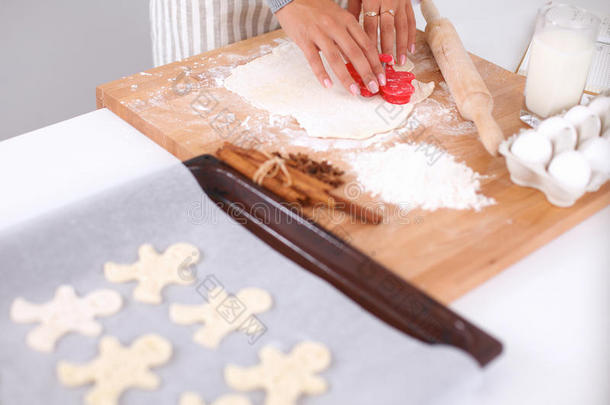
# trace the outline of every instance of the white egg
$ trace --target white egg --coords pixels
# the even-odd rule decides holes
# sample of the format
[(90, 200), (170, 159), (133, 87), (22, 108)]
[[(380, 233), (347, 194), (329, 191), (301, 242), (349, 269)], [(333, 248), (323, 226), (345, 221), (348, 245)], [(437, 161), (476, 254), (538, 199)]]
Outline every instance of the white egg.
[(589, 139), (579, 147), (578, 151), (582, 153), (582, 154), (589, 163), (593, 171), (595, 171), (610, 175), (610, 139), (602, 138), (597, 138)]
[(602, 134), (602, 138), (607, 139), (609, 139), (610, 141), (610, 128), (609, 128)]
[(566, 151), (554, 157), (551, 162), (548, 169), (550, 175), (557, 180), (557, 182), (567, 189), (574, 192), (580, 192), (584, 191), (591, 177), (591, 167), (583, 155), (576, 151)]
[(578, 145), (582, 144), (585, 140), (599, 136), (601, 132), (601, 121), (598, 115), (587, 107), (582, 105), (576, 105), (567, 112), (564, 117), (567, 120), (576, 128), (578, 135)]
[(589, 109), (599, 116), (602, 124), (602, 130), (606, 131), (610, 129), (610, 97), (597, 97), (591, 101), (591, 102), (588, 106)]
[(577, 133), (575, 128), (569, 121), (564, 118), (559, 116), (555, 116), (547, 119), (541, 122), (537, 129), (537, 132), (546, 136), (553, 143), (553, 153), (558, 154), (567, 150), (572, 150), (575, 148), (577, 140)]
[(547, 137), (532, 130), (527, 130), (519, 134), (511, 146), (511, 152), (520, 159), (525, 162), (531, 164), (540, 164), (544, 166), (549, 162), (552, 154), (552, 146), (551, 142)]

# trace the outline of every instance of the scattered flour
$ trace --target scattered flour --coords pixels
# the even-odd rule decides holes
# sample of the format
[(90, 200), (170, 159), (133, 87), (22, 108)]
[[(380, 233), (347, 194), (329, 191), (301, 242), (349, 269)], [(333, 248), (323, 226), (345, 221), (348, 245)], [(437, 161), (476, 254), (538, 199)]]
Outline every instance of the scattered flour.
[(438, 85), (434, 94), (436, 98), (430, 98), (419, 104), (411, 116), (426, 127), (434, 127), (440, 132), (446, 135), (464, 135), (478, 132), (473, 122), (463, 119), (460, 114), (448, 87), (445, 82), (440, 82)]
[(478, 211), (484, 207), (495, 204), (495, 200), (480, 194), (480, 179), (484, 178), (463, 163), (457, 162), (451, 154), (435, 146), (424, 143), (402, 143), (383, 151), (362, 152), (348, 155), (348, 162), (356, 172), (358, 182), (369, 192), (388, 203), (417, 207), (431, 211), (441, 208), (462, 209), (474, 209)]

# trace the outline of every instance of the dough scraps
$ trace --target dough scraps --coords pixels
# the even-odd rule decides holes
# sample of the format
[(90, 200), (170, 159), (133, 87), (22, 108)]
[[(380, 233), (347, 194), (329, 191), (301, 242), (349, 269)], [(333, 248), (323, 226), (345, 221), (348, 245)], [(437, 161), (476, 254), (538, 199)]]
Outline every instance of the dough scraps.
[(318, 395), (327, 391), (327, 384), (325, 380), (315, 374), (328, 368), (331, 361), (330, 351), (323, 345), (315, 342), (305, 341), (296, 345), (287, 356), (273, 347), (266, 346), (259, 352), (260, 364), (252, 367), (246, 368), (230, 365), (225, 368), (225, 380), (230, 387), (242, 391), (248, 391), (262, 389), (266, 391), (265, 405), (296, 405), (298, 398), (303, 395)]
[(152, 245), (144, 244), (138, 249), (139, 260), (133, 264), (125, 265), (109, 262), (105, 264), (104, 269), (105, 276), (108, 281), (116, 283), (121, 283), (135, 280), (139, 282), (133, 293), (134, 299), (144, 303), (158, 304), (162, 302), (161, 290), (168, 284), (190, 285), (196, 280), (191, 273), (189, 267), (198, 261), (200, 256), (198, 249), (194, 246), (186, 243), (178, 243), (172, 245), (161, 255), (155, 251)]
[(366, 139), (376, 134), (389, 131), (403, 124), (413, 110), (414, 105), (428, 97), (434, 89), (434, 82), (423, 84), (414, 80), (415, 93), (408, 104), (396, 106), (384, 101), (377, 95), (371, 98), (355, 97), (345, 90), (326, 63), (325, 65), (334, 83), (333, 87), (329, 89), (322, 87), (312, 72), (301, 50), (292, 41), (278, 46), (270, 53), (233, 69), (232, 73), (224, 82), (225, 87), (241, 96), (254, 106), (274, 114), (294, 117), (309, 136), (323, 138)]
[(73, 387), (94, 383), (93, 388), (85, 395), (85, 404), (90, 405), (115, 405), (124, 391), (130, 388), (137, 388), (151, 390), (158, 388), (160, 384), (160, 378), (148, 369), (167, 363), (172, 354), (172, 346), (166, 339), (154, 334), (148, 334), (138, 338), (128, 347), (124, 347), (115, 337), (106, 336), (100, 340), (98, 357), (87, 363), (81, 365), (60, 361), (57, 367), (57, 374), (60, 382), (66, 386)]
[[(210, 405), (252, 405), (248, 398), (241, 395), (228, 394), (223, 396), (219, 398)], [(195, 393), (191, 392), (186, 392), (181, 395), (179, 405), (207, 405), (200, 396)]]
[(68, 285), (62, 285), (56, 289), (55, 296), (51, 301), (43, 304), (34, 304), (27, 301), (22, 298), (18, 298), (13, 301), (10, 311), (10, 318), (16, 323), (25, 323), (40, 322), (40, 325), (29, 332), (26, 339), (27, 345), (35, 350), (43, 352), (50, 352), (54, 350), (56, 342), (64, 335), (70, 332), (76, 332), (86, 336), (97, 336), (102, 332), (102, 326), (93, 319), (99, 316), (109, 316), (119, 311), (122, 306), (122, 296), (113, 290), (96, 290), (81, 298), (77, 296), (73, 287)]
[(205, 324), (194, 333), (193, 340), (207, 348), (216, 348), (224, 337), (236, 330), (248, 333), (250, 329), (257, 326), (258, 322), (252, 315), (268, 311), (272, 305), (272, 296), (267, 292), (258, 288), (244, 288), (235, 295), (229, 294), (221, 287), (217, 287), (208, 294), (208, 302), (201, 305), (190, 305), (172, 304), (170, 308), (170, 319), (177, 324), (187, 325), (197, 323)]

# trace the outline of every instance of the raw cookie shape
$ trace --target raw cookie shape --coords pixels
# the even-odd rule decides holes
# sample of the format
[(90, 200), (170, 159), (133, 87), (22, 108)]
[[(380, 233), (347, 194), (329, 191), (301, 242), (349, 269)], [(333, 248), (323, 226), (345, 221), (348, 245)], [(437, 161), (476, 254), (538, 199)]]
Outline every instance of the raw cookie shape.
[[(209, 405), (251, 405), (250, 401), (246, 396), (231, 394), (222, 396)], [(200, 396), (195, 393), (191, 392), (186, 392), (181, 395), (179, 405), (207, 405)]]
[(35, 304), (27, 301), (22, 298), (18, 298), (13, 301), (10, 311), (10, 318), (16, 323), (24, 323), (41, 322), (38, 326), (29, 332), (26, 339), (28, 346), (35, 350), (43, 352), (50, 352), (54, 350), (56, 342), (64, 335), (70, 332), (76, 332), (86, 336), (98, 336), (102, 330), (102, 326), (95, 321), (95, 317), (111, 315), (118, 312), (122, 306), (122, 297), (115, 291), (106, 289), (94, 291), (81, 298), (77, 296), (73, 287), (68, 285), (62, 285), (57, 288), (53, 299), (43, 304)]
[(170, 319), (177, 324), (186, 325), (197, 323), (205, 324), (194, 333), (193, 340), (207, 348), (216, 348), (224, 337), (236, 330), (247, 332), (249, 327), (255, 326), (256, 321), (251, 316), (268, 311), (271, 307), (273, 302), (271, 295), (264, 290), (252, 287), (242, 289), (235, 295), (229, 294), (223, 287), (215, 287), (208, 295), (206, 304), (197, 305), (171, 304), (170, 309)]
[(331, 359), (330, 351), (323, 345), (319, 343), (306, 341), (296, 345), (287, 356), (271, 346), (264, 347), (259, 353), (261, 363), (256, 366), (246, 368), (233, 365), (225, 367), (225, 380), (230, 387), (242, 391), (248, 391), (262, 389), (266, 391), (265, 405), (289, 405), (296, 404), (299, 397), (303, 395), (318, 395), (326, 392), (328, 387), (326, 381), (315, 374), (326, 369), (330, 365)]
[(63, 361), (60, 361), (57, 367), (58, 380), (64, 385), (72, 387), (93, 383), (93, 388), (89, 390), (85, 397), (85, 405), (112, 405), (117, 404), (122, 393), (129, 388), (136, 388), (151, 390), (158, 388), (160, 384), (160, 378), (148, 369), (164, 364), (169, 360), (172, 354), (172, 346), (166, 339), (154, 334), (148, 334), (138, 338), (128, 347), (123, 347), (116, 337), (108, 336), (103, 337), (99, 344), (99, 356), (87, 363), (79, 365)]
[(200, 253), (195, 246), (185, 243), (178, 243), (169, 246), (163, 254), (157, 253), (152, 245), (144, 244), (138, 249), (139, 261), (129, 265), (118, 264), (111, 262), (106, 263), (104, 267), (105, 276), (108, 281), (116, 283), (121, 283), (135, 280), (139, 281), (133, 293), (134, 299), (145, 303), (158, 304), (162, 302), (161, 290), (168, 284), (190, 285), (196, 280), (189, 267), (199, 261)]

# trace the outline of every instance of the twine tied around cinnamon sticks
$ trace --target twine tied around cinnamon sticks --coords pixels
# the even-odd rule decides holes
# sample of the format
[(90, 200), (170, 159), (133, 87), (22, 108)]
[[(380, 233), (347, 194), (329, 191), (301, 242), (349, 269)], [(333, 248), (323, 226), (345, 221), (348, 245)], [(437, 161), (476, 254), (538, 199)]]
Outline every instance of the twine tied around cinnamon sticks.
[(276, 176), (281, 169), (286, 179), (284, 183), (285, 186), (288, 187), (292, 186), (292, 178), (287, 168), (285, 159), (279, 156), (273, 156), (266, 152), (262, 151), (262, 152), (268, 159), (258, 167), (252, 178), (253, 181), (259, 185), (262, 185), (265, 178), (272, 178)]
[(336, 179), (327, 183), (299, 169), (301, 164), (292, 158), (286, 159), (277, 153), (271, 154), (254, 149), (247, 149), (225, 142), (221, 148), (217, 150), (216, 154), (220, 159), (243, 175), (287, 201), (301, 205), (323, 205), (331, 209), (338, 209), (346, 212), (362, 220), (366, 223), (377, 224), (382, 222), (383, 216), (374, 209), (362, 206), (351, 200), (332, 191), (336, 188)]

